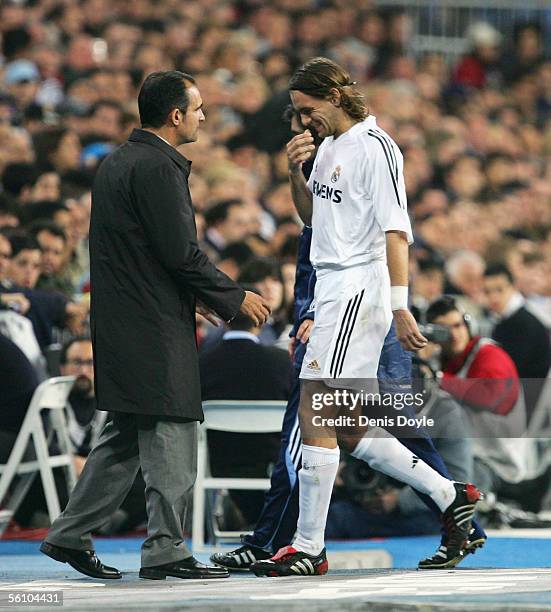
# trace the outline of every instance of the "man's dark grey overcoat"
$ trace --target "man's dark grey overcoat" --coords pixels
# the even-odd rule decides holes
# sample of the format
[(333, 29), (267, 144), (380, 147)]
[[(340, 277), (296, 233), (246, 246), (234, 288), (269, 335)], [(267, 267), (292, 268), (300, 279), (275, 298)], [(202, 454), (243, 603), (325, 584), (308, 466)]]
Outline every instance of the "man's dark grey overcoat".
[(197, 298), (217, 312), (226, 321), (236, 314), (244, 298), (244, 291), (215, 267), (198, 247), (194, 214), (188, 183), (191, 163), (175, 149), (153, 134), (144, 130), (134, 130), (128, 140), (104, 160), (99, 169), (93, 187), (90, 238), (91, 276), (91, 325), (94, 350), (96, 395), (99, 409), (117, 412), (183, 417), (202, 420), (200, 385), (195, 333), (195, 306)]

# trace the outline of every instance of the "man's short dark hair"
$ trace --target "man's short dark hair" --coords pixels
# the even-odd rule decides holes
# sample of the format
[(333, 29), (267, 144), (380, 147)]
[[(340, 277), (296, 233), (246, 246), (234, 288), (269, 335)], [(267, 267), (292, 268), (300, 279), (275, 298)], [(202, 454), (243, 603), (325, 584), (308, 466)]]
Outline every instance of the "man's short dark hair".
[(513, 276), (508, 267), (504, 263), (500, 262), (496, 262), (488, 265), (485, 270), (484, 275), (485, 278), (489, 277), (500, 276), (502, 275), (506, 277), (511, 284), (514, 284)]
[(253, 251), (249, 245), (243, 242), (236, 242), (228, 245), (220, 252), (219, 261), (228, 260), (235, 261), (238, 266), (240, 267), (252, 259), (254, 255)]
[(4, 192), (0, 192), (0, 214), (11, 214), (16, 216), (20, 213), (20, 208), (18, 204), (11, 195)]
[(430, 258), (427, 259), (422, 259), (418, 260), (417, 264), (420, 273), (427, 273), (436, 271), (444, 273), (444, 267), (440, 262)]
[(86, 335), (82, 335), (71, 338), (67, 341), (63, 345), (60, 352), (60, 362), (59, 360), (60, 365), (66, 365), (67, 361), (67, 355), (70, 349), (74, 344), (82, 342), (91, 342), (91, 337)]
[(9, 242), (10, 244), (10, 260), (11, 258), (11, 237), (16, 230), (13, 227), (9, 226), (0, 226), (0, 237)]
[(41, 200), (25, 206), (22, 211), (26, 223), (31, 223), (38, 219), (43, 220), (48, 219), (52, 220), (55, 214), (61, 211), (69, 211), (69, 208), (60, 200), (53, 201), (47, 200)]
[(40, 173), (55, 171), (51, 158), (52, 154), (57, 150), (66, 134), (70, 131), (67, 127), (61, 126), (55, 126), (38, 132), (33, 135), (33, 145), (36, 156), (36, 166)]
[(32, 236), (24, 232), (18, 231), (20, 232), (15, 232), (9, 236), (9, 238), (12, 250), (12, 258), (16, 257), (21, 251), (26, 250), (36, 250), (40, 251), (40, 246), (37, 240)]
[(195, 84), (195, 81), (191, 75), (180, 71), (173, 70), (164, 72), (155, 72), (148, 75), (141, 87), (138, 97), (139, 114), (142, 127), (158, 128), (163, 126), (170, 112), (176, 108), (180, 109), (184, 114), (187, 110), (189, 101), (187, 90), (188, 84)]
[(239, 199), (229, 199), (218, 202), (209, 208), (205, 213), (205, 220), (207, 227), (211, 227), (227, 219), (231, 206), (240, 206), (244, 203)]
[(7, 164), (2, 174), (2, 186), (6, 192), (16, 197), (19, 197), (23, 188), (33, 186), (39, 176), (34, 165), (29, 163), (19, 162)]
[(283, 279), (280, 265), (276, 259), (267, 257), (255, 257), (248, 262), (243, 268), (239, 276), (238, 281), (240, 283), (251, 283), (251, 284), (260, 282), (267, 278), (274, 278), (283, 283)]
[(460, 308), (458, 306), (456, 300), (452, 296), (444, 295), (431, 303), (428, 308), (426, 314), (426, 319), (428, 323), (432, 323), (439, 317), (447, 315), (448, 313), (456, 311), (461, 312)]
[(486, 169), (492, 164), (497, 161), (501, 161), (512, 162), (514, 157), (509, 154), (502, 152), (490, 152), (484, 160), (484, 166)]
[(523, 21), (515, 23), (513, 31), (513, 41), (516, 46), (519, 41), (522, 34), (526, 31), (532, 30), (537, 37), (541, 39), (543, 32), (542, 26), (536, 21)]
[(49, 219), (38, 219), (29, 226), (28, 231), (33, 237), (38, 238), (38, 236), (41, 232), (46, 231), (52, 235), (61, 238), (65, 244), (67, 240), (65, 232), (58, 224), (53, 221)]
[(8, 61), (17, 57), (17, 53), (28, 48), (32, 42), (32, 36), (26, 28), (22, 27), (17, 27), (4, 31), (2, 38), (2, 53)]
[(123, 110), (121, 104), (114, 100), (105, 98), (99, 100), (92, 104), (88, 112), (88, 117), (93, 117), (97, 111), (103, 107), (111, 108), (119, 112), (122, 118)]

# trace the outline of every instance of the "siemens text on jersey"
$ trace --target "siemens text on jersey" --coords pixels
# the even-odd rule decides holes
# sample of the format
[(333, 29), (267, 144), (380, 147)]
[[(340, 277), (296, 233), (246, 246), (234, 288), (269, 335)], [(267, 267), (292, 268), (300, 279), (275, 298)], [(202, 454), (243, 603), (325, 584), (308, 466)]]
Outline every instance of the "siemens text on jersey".
[(337, 189), (333, 188), (314, 180), (313, 183), (313, 187), (312, 191), (315, 196), (328, 200), (334, 203), (341, 203), (342, 199), (342, 190)]

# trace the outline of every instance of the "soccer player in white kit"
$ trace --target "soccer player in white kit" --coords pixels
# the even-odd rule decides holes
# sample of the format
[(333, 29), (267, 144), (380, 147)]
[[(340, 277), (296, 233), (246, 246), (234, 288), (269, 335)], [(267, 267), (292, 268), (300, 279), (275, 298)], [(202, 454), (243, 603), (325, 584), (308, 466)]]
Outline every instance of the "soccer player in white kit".
[[(291, 80), (289, 89), (294, 108), (305, 127), (312, 126), (323, 140), (317, 152), (311, 177), (305, 182), (301, 167), (314, 151), (313, 139), (308, 129), (293, 138), (287, 147), (291, 188), (297, 210), (305, 224), (312, 226), (313, 233), (310, 257), (317, 274), (314, 302), (315, 320), (300, 376), (302, 380), (300, 407), (302, 446), (302, 468), (299, 474), (300, 511), (296, 536), (291, 546), (279, 550), (271, 559), (255, 562), (250, 569), (258, 575), (324, 575), (328, 568), (324, 544), (324, 534), (329, 504), (340, 458), (338, 434), (330, 421), (314, 427), (316, 411), (313, 402), (314, 397), (335, 398), (354, 381), (375, 381), (381, 350), (393, 319), (402, 345), (409, 350), (418, 350), (427, 344), (408, 308), (408, 247), (412, 240), (403, 175), (403, 158), (397, 146), (369, 114), (362, 96), (343, 69), (327, 58), (314, 58), (299, 68)], [(453, 561), (461, 559), (470, 529), (475, 506), (480, 494), (474, 485), (453, 482), (440, 475), (384, 430), (375, 430), (355, 439), (349, 449), (356, 458), (430, 496), (443, 513), (443, 521), (449, 534), (446, 550), (438, 552)], [(336, 401), (326, 399), (322, 417), (337, 416)]]

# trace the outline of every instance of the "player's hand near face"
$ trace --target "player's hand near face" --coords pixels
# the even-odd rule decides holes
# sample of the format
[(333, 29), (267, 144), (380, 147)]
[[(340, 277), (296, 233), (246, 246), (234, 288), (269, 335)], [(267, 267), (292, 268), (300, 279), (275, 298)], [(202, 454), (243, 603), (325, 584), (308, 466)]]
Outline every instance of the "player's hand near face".
[(300, 172), (302, 164), (310, 158), (315, 149), (314, 140), (310, 131), (306, 129), (304, 132), (293, 137), (287, 145), (287, 153), (289, 168), (290, 172), (295, 173)]
[(423, 348), (427, 345), (428, 341), (420, 332), (417, 323), (415, 319), (409, 310), (395, 310), (393, 312), (397, 336), (404, 349), (411, 351), (417, 351)]

